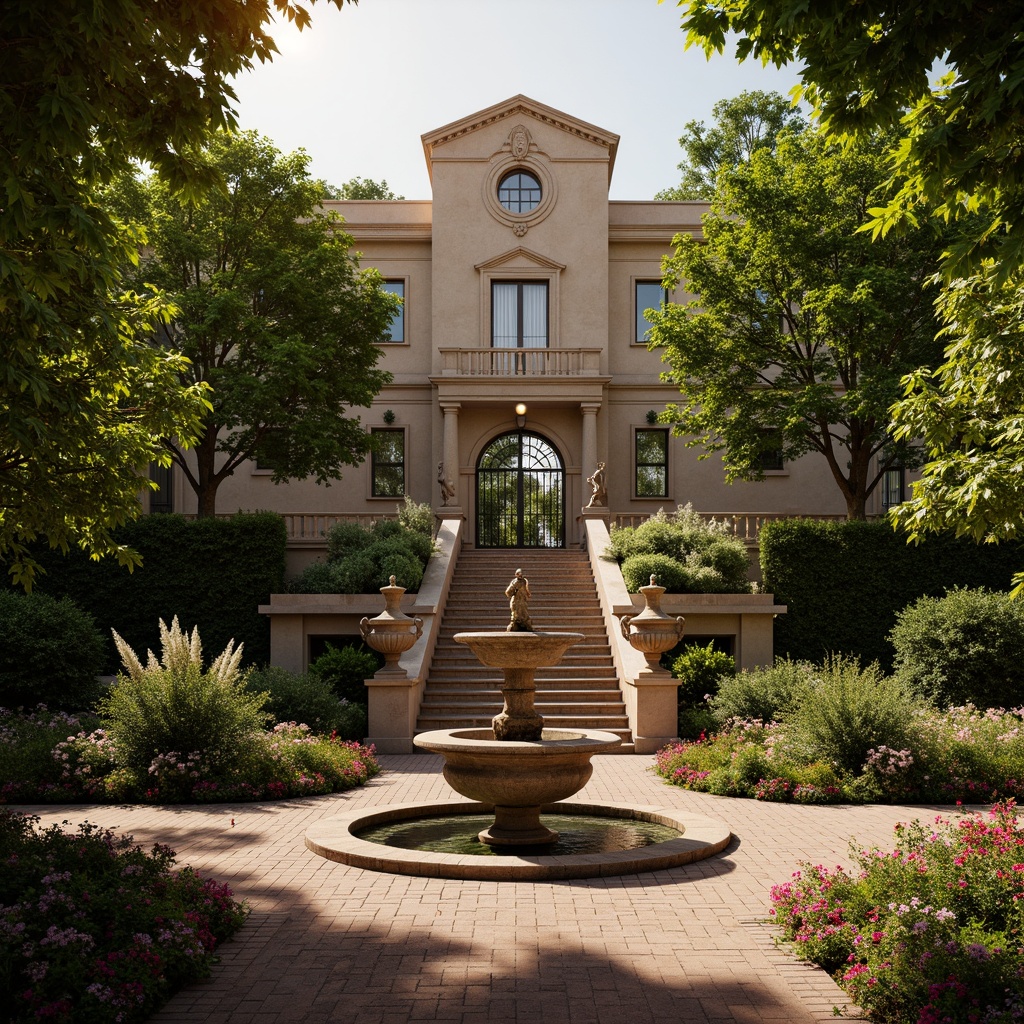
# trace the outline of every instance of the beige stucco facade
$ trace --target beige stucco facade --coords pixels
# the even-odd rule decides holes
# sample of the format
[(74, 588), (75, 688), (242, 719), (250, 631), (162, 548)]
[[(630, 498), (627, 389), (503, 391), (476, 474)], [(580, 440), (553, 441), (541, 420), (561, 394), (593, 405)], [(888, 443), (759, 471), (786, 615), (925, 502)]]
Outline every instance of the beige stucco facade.
[[(678, 232), (699, 235), (704, 203), (608, 200), (619, 136), (520, 95), (422, 136), (432, 189), (431, 200), (336, 202), (365, 265), (375, 267), (405, 293), (403, 341), (384, 344), (381, 364), (395, 379), (360, 416), (367, 429), (401, 429), (404, 448), (404, 491), (418, 501), (443, 506), (436, 473), (441, 462), (456, 491), (446, 511), (466, 516), (465, 544), (476, 543), (477, 467), (482, 451), (497, 437), (516, 428), (515, 403), (526, 404), (525, 430), (544, 437), (564, 466), (564, 543), (579, 545), (583, 530), (579, 514), (592, 493), (586, 479), (600, 462), (607, 463), (608, 505), (612, 520), (689, 502), (702, 513), (845, 515), (845, 505), (821, 458), (808, 457), (787, 465), (761, 482), (726, 484), (720, 457), (701, 460), (682, 438), (669, 438), (664, 494), (638, 496), (634, 433), (651, 427), (648, 416), (679, 396), (675, 389), (660, 382), (661, 359), (636, 340), (637, 283), (659, 280), (661, 260)], [(306, 479), (275, 486), (267, 472), (245, 465), (219, 488), (218, 510), (267, 509), (289, 514), (368, 515), (394, 512), (395, 497), (375, 497), (370, 460), (328, 488)], [(547, 344), (508, 352), (492, 347), (494, 283), (540, 283), (547, 286)], [(517, 170), (528, 174), (540, 185), (540, 202), (525, 212), (510, 211), (498, 201), (499, 184)], [(175, 511), (195, 512), (195, 496), (179, 478), (173, 486)], [(669, 297), (681, 303), (690, 297), (680, 290)]]

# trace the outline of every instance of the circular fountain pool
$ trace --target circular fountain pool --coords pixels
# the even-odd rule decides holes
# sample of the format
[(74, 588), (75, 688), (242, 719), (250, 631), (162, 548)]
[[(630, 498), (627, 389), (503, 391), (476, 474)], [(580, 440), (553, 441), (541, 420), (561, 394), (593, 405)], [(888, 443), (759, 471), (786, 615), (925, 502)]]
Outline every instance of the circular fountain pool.
[[(352, 812), (319, 823), (306, 833), (305, 842), (308, 849), (326, 858), (354, 866), (393, 873), (461, 879), (526, 880), (580, 878), (628, 874), (676, 866), (711, 856), (726, 848), (732, 835), (719, 821), (669, 808), (595, 804), (566, 801), (543, 806), (543, 814), (558, 817), (555, 825), (571, 846), (581, 843), (585, 848), (494, 849), (476, 840), (480, 819), (493, 813), (491, 805), (473, 802), (449, 802), (433, 804), (404, 804)], [(390, 844), (385, 836), (401, 836), (415, 848)], [(374, 842), (366, 837), (371, 831), (378, 833)], [(445, 848), (439, 851), (429, 848), (439, 844)]]

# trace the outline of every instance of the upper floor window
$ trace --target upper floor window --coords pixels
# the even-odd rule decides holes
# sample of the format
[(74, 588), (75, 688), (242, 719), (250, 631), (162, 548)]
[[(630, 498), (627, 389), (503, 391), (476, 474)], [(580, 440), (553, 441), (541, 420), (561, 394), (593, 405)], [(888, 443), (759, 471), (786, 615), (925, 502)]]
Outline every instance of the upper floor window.
[(279, 467), (287, 464), (289, 433), (284, 428), (274, 427), (265, 431), (256, 450), (255, 467), (257, 471), (274, 471)]
[(635, 494), (637, 498), (650, 497), (668, 497), (667, 481), (668, 471), (668, 430), (659, 428), (653, 429), (636, 429), (635, 434)]
[(780, 439), (776, 431), (770, 429), (762, 430), (762, 436), (771, 447), (763, 448), (759, 456), (759, 467), (764, 472), (777, 472), (786, 470)]
[(492, 346), (499, 348), (543, 348), (548, 346), (548, 282), (522, 282), (492, 281)]
[(401, 428), (373, 428), (371, 432), (372, 448), (371, 462), (372, 484), (371, 492), (373, 497), (403, 498), (405, 491), (405, 430)]
[(501, 205), (511, 213), (526, 213), (535, 209), (541, 203), (542, 193), (540, 183), (537, 178), (527, 172), (518, 170), (505, 175), (498, 184), (498, 198)]
[(383, 340), (394, 343), (405, 343), (404, 321), (405, 309), (404, 303), (405, 295), (405, 281), (388, 280), (383, 283), (383, 290), (396, 296), (402, 300), (403, 304), (393, 315), (389, 330), (388, 336)]
[(652, 323), (646, 319), (645, 310), (654, 309), (660, 310), (667, 299), (667, 292), (662, 286), (661, 281), (636, 281), (635, 286), (635, 321), (634, 344), (645, 344), (650, 340), (649, 333)]

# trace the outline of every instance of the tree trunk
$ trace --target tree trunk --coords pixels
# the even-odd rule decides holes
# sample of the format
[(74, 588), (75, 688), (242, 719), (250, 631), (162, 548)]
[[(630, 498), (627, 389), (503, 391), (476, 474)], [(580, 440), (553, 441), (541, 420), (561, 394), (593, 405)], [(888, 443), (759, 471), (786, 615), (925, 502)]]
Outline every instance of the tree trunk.
[(216, 473), (215, 461), (216, 457), (217, 429), (207, 428), (195, 449), (197, 464), (197, 484), (196, 488), (197, 498), (197, 517), (215, 516), (216, 494), (220, 481)]
[(847, 510), (847, 520), (866, 520), (866, 495), (862, 493), (846, 494)]
[(201, 487), (198, 493), (197, 516), (200, 517), (215, 516), (216, 491), (219, 481), (210, 481), (205, 487), (201, 485)]

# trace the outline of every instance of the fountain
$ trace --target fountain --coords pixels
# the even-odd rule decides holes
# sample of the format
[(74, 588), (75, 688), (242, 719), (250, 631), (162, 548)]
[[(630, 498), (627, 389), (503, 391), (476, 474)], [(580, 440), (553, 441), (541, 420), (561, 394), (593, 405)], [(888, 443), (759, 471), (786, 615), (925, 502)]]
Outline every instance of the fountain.
[(478, 833), (480, 841), (494, 846), (532, 846), (556, 842), (559, 834), (540, 823), (541, 806), (572, 796), (592, 777), (591, 757), (596, 753), (609, 751), (622, 742), (615, 734), (590, 730), (571, 731), (543, 729), (543, 720), (534, 707), (536, 668), (557, 663), (567, 649), (585, 638), (580, 633), (505, 631), (455, 634), (454, 641), (467, 645), (484, 665), (502, 668), (504, 708), (493, 720), (492, 729), (442, 730), (415, 736), (414, 745), (445, 757), (444, 778), (456, 792), (494, 807), (495, 823)]
[[(712, 855), (725, 847), (732, 835), (717, 822), (660, 808), (641, 809), (623, 806), (566, 803), (593, 775), (592, 755), (613, 751), (622, 741), (612, 733), (594, 730), (547, 729), (535, 708), (535, 674), (538, 667), (557, 664), (569, 648), (585, 639), (582, 633), (534, 631), (528, 614), (529, 584), (519, 569), (505, 592), (510, 599), (510, 621), (506, 632), (467, 632), (454, 635), (455, 642), (468, 646), (482, 664), (501, 669), (504, 705), (489, 729), (476, 728), (432, 731), (413, 738), (417, 747), (444, 757), (443, 777), (454, 790), (474, 803), (392, 806), (373, 813), (361, 811), (317, 825), (306, 834), (306, 846), (323, 857), (378, 870), (459, 878), (577, 878), (667, 867)], [(377, 845), (389, 841), (380, 837), (369, 842), (359, 836), (382, 824), (428, 821), (442, 815), (455, 820), (464, 815), (494, 815), (476, 837), (491, 857)], [(661, 830), (660, 839), (629, 839), (609, 850), (606, 843), (593, 847), (600, 852), (571, 856), (544, 855), (559, 841), (559, 833), (540, 821), (542, 812), (610, 820), (608, 829), (636, 822)], [(374, 633), (367, 629), (363, 636), (374, 647)]]

